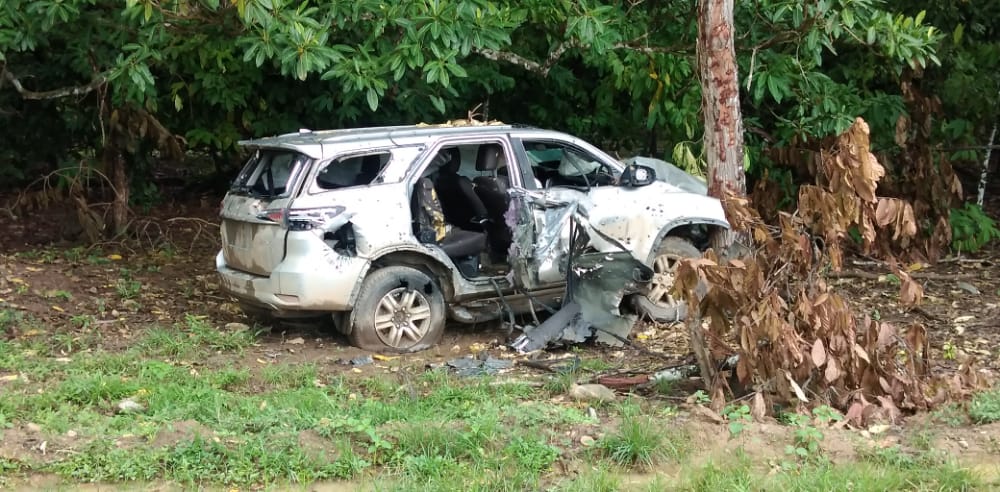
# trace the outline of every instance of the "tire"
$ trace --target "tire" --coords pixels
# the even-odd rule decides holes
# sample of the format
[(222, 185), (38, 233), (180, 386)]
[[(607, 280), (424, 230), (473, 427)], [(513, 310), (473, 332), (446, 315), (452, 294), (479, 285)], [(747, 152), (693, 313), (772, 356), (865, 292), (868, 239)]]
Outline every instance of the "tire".
[(360, 348), (371, 351), (400, 353), (424, 350), (436, 344), (443, 334), (446, 318), (446, 308), (441, 288), (426, 274), (413, 268), (401, 266), (390, 266), (373, 271), (363, 281), (355, 307), (351, 314), (352, 329), (349, 337), (352, 344)]
[(701, 257), (701, 252), (690, 242), (680, 237), (667, 237), (662, 241), (657, 249), (651, 267), (655, 270), (649, 293), (645, 295), (637, 295), (633, 297), (633, 305), (640, 313), (658, 322), (671, 322), (685, 320), (687, 313), (687, 307), (684, 302), (670, 296), (669, 291), (673, 284), (673, 272), (676, 268), (676, 262), (681, 259)]

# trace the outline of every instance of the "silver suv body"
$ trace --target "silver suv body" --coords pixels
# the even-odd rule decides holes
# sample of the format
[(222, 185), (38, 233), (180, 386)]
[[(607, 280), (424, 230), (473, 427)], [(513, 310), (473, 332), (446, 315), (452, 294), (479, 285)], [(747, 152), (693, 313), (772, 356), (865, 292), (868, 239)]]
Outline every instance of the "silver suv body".
[(669, 289), (673, 259), (696, 253), (708, 227), (728, 227), (719, 200), (653, 178), (653, 168), (624, 164), (579, 138), (557, 132), (502, 124), (447, 124), (301, 132), (240, 143), (253, 153), (222, 203), (222, 249), (215, 258), (223, 289), (239, 300), (246, 310), (259, 309), (279, 317), (332, 313), (336, 324), (356, 345), (373, 350), (406, 351), (423, 349), (437, 342), (447, 318), (467, 323), (499, 318), (504, 312), (525, 313), (564, 296), (572, 226), (569, 215), (585, 218), (591, 251), (626, 251), (653, 270), (653, 281), (633, 289), (647, 299), (646, 306), (677, 313)]

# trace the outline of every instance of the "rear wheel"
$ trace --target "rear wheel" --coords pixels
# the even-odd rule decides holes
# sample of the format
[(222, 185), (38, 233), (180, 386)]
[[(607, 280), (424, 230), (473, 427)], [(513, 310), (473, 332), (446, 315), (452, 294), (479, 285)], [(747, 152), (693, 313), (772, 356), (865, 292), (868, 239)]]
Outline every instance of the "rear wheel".
[(412, 352), (426, 349), (437, 343), (442, 336), (445, 324), (446, 313), (443, 295), (437, 284), (426, 274), (410, 267), (390, 266), (375, 271), (365, 278), (351, 317), (353, 324), (350, 335), (351, 342), (360, 348), (380, 352)]
[(657, 321), (666, 322), (678, 321), (686, 318), (687, 312), (687, 306), (683, 301), (674, 297), (671, 292), (674, 283), (677, 265), (681, 259), (701, 257), (701, 253), (693, 244), (683, 238), (675, 237), (667, 237), (660, 243), (653, 261), (653, 278), (650, 283), (650, 290), (645, 296), (635, 296), (634, 302), (637, 309), (642, 313)]

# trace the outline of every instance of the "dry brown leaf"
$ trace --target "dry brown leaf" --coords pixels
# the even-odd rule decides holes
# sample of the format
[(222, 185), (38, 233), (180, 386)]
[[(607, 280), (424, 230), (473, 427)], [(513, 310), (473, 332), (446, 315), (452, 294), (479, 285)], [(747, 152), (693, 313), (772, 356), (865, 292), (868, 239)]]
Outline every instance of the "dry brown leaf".
[(880, 351), (889, 345), (895, 343), (895, 339), (897, 332), (894, 326), (888, 323), (878, 323), (878, 336), (876, 344), (876, 349)]
[(904, 306), (910, 307), (919, 305), (921, 303), (923, 296), (923, 288), (920, 284), (913, 280), (910, 275), (900, 270), (897, 274), (901, 281), (900, 290), (900, 303)]
[(861, 345), (856, 343), (852, 346), (854, 347), (854, 351), (858, 356), (860, 358), (866, 362), (866, 363), (871, 364), (871, 361), (868, 354)]
[(833, 358), (830, 358), (827, 363), (825, 374), (825, 379), (827, 383), (831, 383), (835, 381), (840, 377), (841, 373), (838, 368), (837, 359)]
[(808, 403), (808, 399), (799, 385), (795, 381), (789, 371), (785, 370), (784, 375), (797, 398), (804, 403)]
[(897, 219), (899, 200), (887, 198), (880, 198), (877, 205), (876, 212), (876, 222), (880, 227), (884, 227), (892, 223)]
[(848, 409), (845, 415), (844, 422), (849, 422), (859, 428), (863, 423), (864, 408), (868, 404), (861, 402), (854, 402)]
[(757, 422), (763, 421), (767, 413), (767, 407), (762, 393), (758, 391), (753, 397), (751, 405), (751, 417)]
[(811, 354), (812, 360), (816, 368), (820, 368), (825, 364), (827, 359), (827, 355), (826, 350), (821, 339), (817, 338), (814, 343), (812, 347)]

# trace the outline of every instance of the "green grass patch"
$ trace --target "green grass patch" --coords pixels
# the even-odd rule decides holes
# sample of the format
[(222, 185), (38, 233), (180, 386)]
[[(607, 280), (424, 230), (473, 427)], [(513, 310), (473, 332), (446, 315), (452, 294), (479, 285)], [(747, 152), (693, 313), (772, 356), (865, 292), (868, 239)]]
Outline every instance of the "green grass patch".
[(617, 464), (625, 467), (647, 469), (665, 459), (678, 459), (684, 456), (688, 451), (689, 438), (682, 432), (670, 427), (666, 422), (646, 416), (629, 415), (624, 416), (617, 431), (604, 437), (596, 443), (605, 456)]
[(1000, 420), (1000, 388), (996, 388), (975, 394), (969, 404), (968, 413), (973, 422), (980, 424), (992, 423)]
[(132, 449), (116, 448), (106, 441), (96, 442), (80, 453), (48, 467), (47, 470), (73, 480), (93, 482), (141, 481), (146, 482), (156, 479), (164, 479), (186, 484), (218, 483), (235, 485), (283, 482), (306, 483), (318, 480), (352, 478), (369, 466), (346, 446), (334, 447), (334, 456), (307, 454), (294, 440), (287, 438), (253, 438), (228, 446), (215, 441), (196, 438), (167, 448), (155, 449)]
[(620, 476), (613, 471), (609, 466), (602, 464), (596, 466), (592, 466), (576, 477), (572, 479), (559, 481), (554, 488), (556, 492), (616, 492), (620, 490), (622, 481)]
[(980, 490), (981, 483), (970, 472), (948, 461), (934, 457), (928, 453), (913, 455), (904, 453), (897, 448), (890, 448), (863, 455), (858, 463), (842, 464), (822, 463), (805, 465), (791, 470), (785, 470), (774, 473), (769, 469), (755, 468), (744, 454), (740, 453), (734, 460), (721, 464), (711, 464), (693, 473), (687, 483), (680, 490), (695, 491), (750, 490), (829, 491), (871, 491), (894, 490), (917, 491), (957, 491)]
[(258, 332), (247, 330), (232, 331), (215, 327), (203, 317), (188, 314), (183, 322), (170, 327), (153, 327), (147, 331), (136, 346), (146, 355), (179, 359), (192, 359), (204, 355), (208, 352), (241, 352), (255, 343)]

